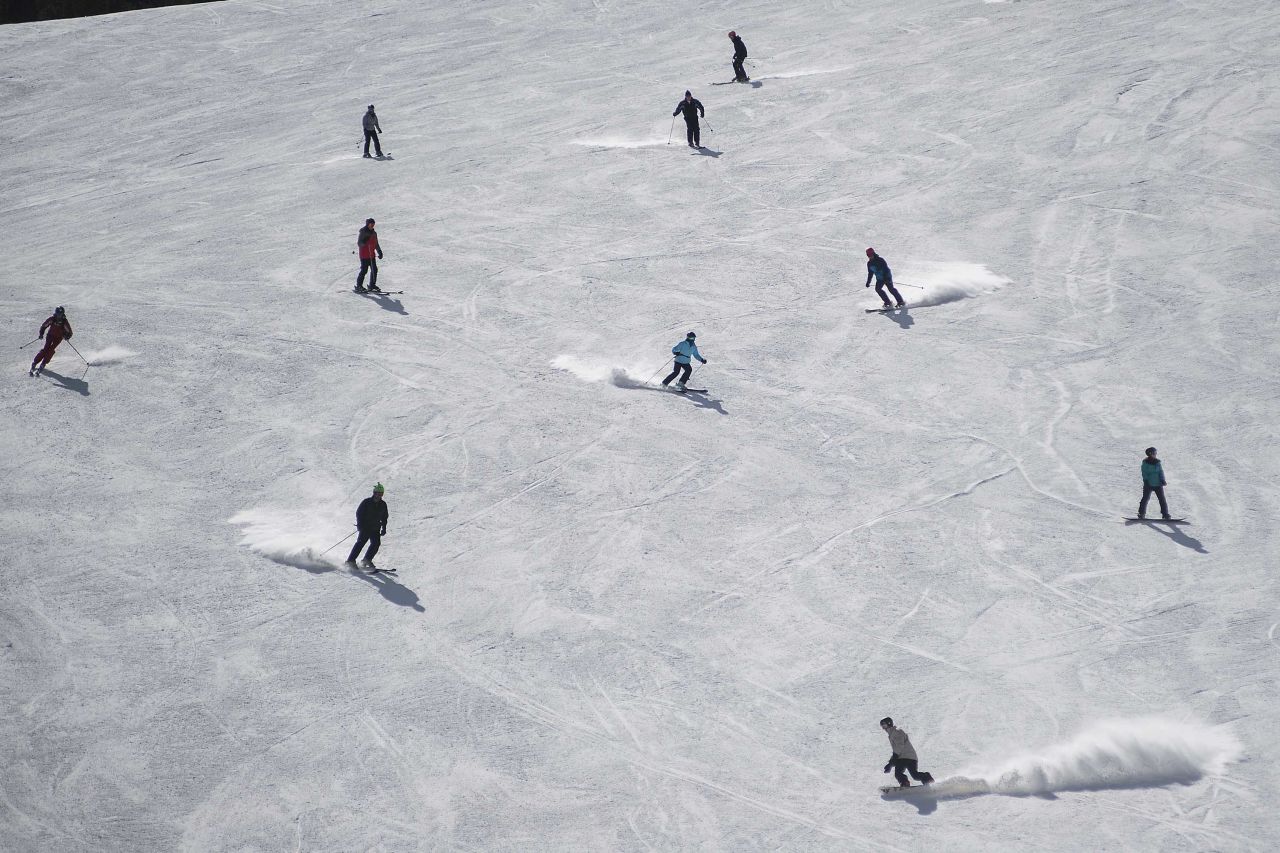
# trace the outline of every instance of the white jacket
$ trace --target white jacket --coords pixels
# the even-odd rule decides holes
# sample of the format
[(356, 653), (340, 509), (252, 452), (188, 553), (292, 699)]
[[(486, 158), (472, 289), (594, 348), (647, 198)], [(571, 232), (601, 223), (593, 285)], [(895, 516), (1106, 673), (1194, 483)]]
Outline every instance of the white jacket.
[(890, 727), (887, 732), (894, 755), (899, 758), (906, 759), (918, 760), (918, 756), (913, 747), (906, 732), (896, 727)]

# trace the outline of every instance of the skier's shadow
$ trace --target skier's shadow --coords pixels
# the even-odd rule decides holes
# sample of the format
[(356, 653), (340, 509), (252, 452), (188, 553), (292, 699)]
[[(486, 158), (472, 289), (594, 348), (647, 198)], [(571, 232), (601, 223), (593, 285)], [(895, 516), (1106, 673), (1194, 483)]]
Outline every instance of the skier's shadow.
[(46, 368), (41, 373), (42, 376), (47, 376), (53, 379), (62, 387), (79, 393), (84, 396), (89, 396), (90, 392), (87, 382), (82, 379), (77, 379), (64, 376)]
[(914, 320), (906, 309), (901, 309), (891, 312), (883, 312), (883, 316), (887, 316), (900, 326), (904, 330), (910, 329), (914, 324)]
[[(681, 396), (693, 403), (696, 407), (713, 410), (723, 415), (729, 414), (724, 408), (721, 400), (713, 400), (705, 395), (692, 392), (687, 392)], [(613, 382), (614, 386), (626, 390), (645, 390), (667, 395), (677, 394), (677, 392), (644, 384), (634, 380), (614, 378)]]
[(371, 292), (364, 295), (374, 300), (382, 309), (407, 316), (409, 312), (405, 310), (400, 300), (392, 298), (384, 294)]
[(713, 158), (719, 158), (723, 152), (710, 149), (705, 147), (701, 147), (690, 153), (697, 155), (705, 156)]
[(1207, 550), (1199, 540), (1182, 533), (1177, 525), (1162, 525), (1155, 523), (1148, 523), (1144, 525), (1169, 538), (1177, 544), (1202, 554), (1209, 554)]
[(357, 569), (348, 569), (349, 574), (374, 586), (383, 597), (390, 602), (399, 606), (408, 607), (423, 614), (426, 610), (420, 603), (419, 596), (413, 591), (394, 580), (387, 573), (370, 574)]

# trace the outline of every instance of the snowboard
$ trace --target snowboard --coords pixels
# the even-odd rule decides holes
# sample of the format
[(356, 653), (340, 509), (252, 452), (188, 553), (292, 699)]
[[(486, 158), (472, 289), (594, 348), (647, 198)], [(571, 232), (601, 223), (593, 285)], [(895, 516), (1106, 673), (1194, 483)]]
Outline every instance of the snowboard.
[(929, 786), (921, 785), (912, 785), (907, 787), (893, 786), (888, 786), (880, 787), (881, 793), (888, 796), (901, 795), (907, 795), (922, 792), (920, 790)]
[(886, 313), (891, 311), (904, 310), (910, 306), (904, 305), (902, 306), (897, 306), (863, 309), (868, 313)]
[(1157, 518), (1145, 518), (1127, 517), (1123, 520), (1128, 524), (1150, 523), (1153, 524), (1191, 524), (1188, 520), (1181, 518), (1173, 518), (1169, 519)]

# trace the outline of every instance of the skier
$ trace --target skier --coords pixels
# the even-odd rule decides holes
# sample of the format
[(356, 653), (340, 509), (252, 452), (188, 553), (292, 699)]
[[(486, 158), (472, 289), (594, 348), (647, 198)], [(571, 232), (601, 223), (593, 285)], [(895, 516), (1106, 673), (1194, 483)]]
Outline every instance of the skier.
[(74, 335), (63, 306), (58, 306), (55, 310), (53, 315), (44, 321), (40, 327), (38, 338), (43, 338), (45, 342), (44, 347), (35, 355), (28, 375), (38, 376), (51, 359), (62, 340), (69, 339)]
[(696, 336), (695, 332), (691, 331), (686, 334), (686, 339), (680, 342), (671, 349), (675, 357), (675, 366), (673, 370), (662, 382), (663, 387), (667, 387), (678, 374), (683, 373), (677, 384), (678, 391), (684, 392), (686, 388), (686, 383), (692, 373), (691, 356), (696, 358), (704, 365), (708, 362), (699, 352), (695, 342)]
[(876, 281), (876, 291), (884, 303), (885, 308), (894, 307), (884, 292), (885, 287), (893, 295), (899, 308), (904, 307), (905, 303), (898, 291), (894, 288), (891, 271), (886, 261), (871, 248), (866, 248), (868, 274), (865, 287), (869, 287), (873, 277)]
[(383, 158), (378, 135), (382, 131), (375, 112), (374, 104), (370, 104), (366, 112), (363, 116), (362, 122), (365, 140), (363, 158), (370, 158), (369, 149), (370, 142), (372, 141), (378, 158)]
[(1164, 488), (1167, 483), (1164, 476), (1161, 462), (1157, 457), (1157, 448), (1148, 446), (1145, 451), (1146, 456), (1141, 463), (1141, 471), (1143, 482), (1143, 491), (1138, 510), (1138, 519), (1145, 518), (1146, 509), (1151, 495), (1154, 492), (1158, 500), (1162, 519), (1167, 520), (1171, 518), (1164, 494)]
[(701, 149), (700, 140), (699, 113), (705, 118), (705, 110), (701, 102), (694, 98), (689, 90), (686, 90), (683, 100), (679, 102), (672, 114), (674, 116), (683, 112), (687, 130), (687, 138), (689, 147)]
[[(356, 282), (355, 289), (356, 293), (373, 292), (381, 292), (376, 283), (378, 272), (375, 256), (379, 259), (383, 259), (383, 254), (375, 228), (375, 222), (374, 218), (369, 218), (359, 232), (357, 243), (361, 267)], [(367, 291), (363, 284), (366, 273), (370, 273), (369, 285)]]
[(930, 773), (918, 771), (918, 758), (906, 732), (895, 727), (892, 718), (887, 717), (880, 720), (880, 726), (889, 737), (893, 753), (889, 761), (884, 767), (884, 773), (889, 773), (892, 769), (901, 787), (910, 787), (910, 782), (906, 774), (910, 772), (911, 776), (925, 785), (932, 784), (934, 780)]
[(380, 547), (380, 539), (386, 532), (388, 517), (387, 505), (383, 500), (384, 488), (381, 483), (377, 483), (373, 490), (372, 496), (363, 500), (359, 505), (356, 511), (357, 540), (345, 564), (352, 567), (356, 566), (356, 559), (365, 544), (370, 543), (361, 566), (366, 569), (377, 571), (373, 559)]
[(734, 54), (732, 62), (735, 75), (735, 81), (744, 83), (749, 82), (749, 78), (746, 73), (743, 64), (748, 55), (746, 46), (741, 38), (737, 35), (735, 31), (729, 31), (728, 36), (734, 46)]

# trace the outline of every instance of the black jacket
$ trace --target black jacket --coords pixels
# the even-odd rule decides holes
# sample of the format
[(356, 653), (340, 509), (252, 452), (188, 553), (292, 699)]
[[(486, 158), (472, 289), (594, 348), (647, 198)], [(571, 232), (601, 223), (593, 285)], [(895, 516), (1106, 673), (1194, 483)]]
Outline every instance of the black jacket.
[(364, 533), (378, 533), (385, 534), (388, 517), (388, 509), (385, 501), (371, 496), (361, 502), (356, 511), (356, 523), (359, 530)]
[(886, 261), (880, 255), (876, 255), (867, 261), (868, 272), (867, 283), (869, 285), (874, 275), (874, 277), (878, 284), (887, 284), (892, 283), (892, 275), (889, 267)]
[(705, 111), (701, 102), (696, 99), (692, 99), (686, 100), (682, 99), (677, 105), (675, 111), (671, 114), (674, 116), (683, 112), (685, 121), (691, 124), (697, 124), (699, 112), (705, 118)]
[(734, 47), (734, 59), (739, 60), (747, 58), (748, 54), (746, 46), (741, 37), (735, 35), (732, 39)]

